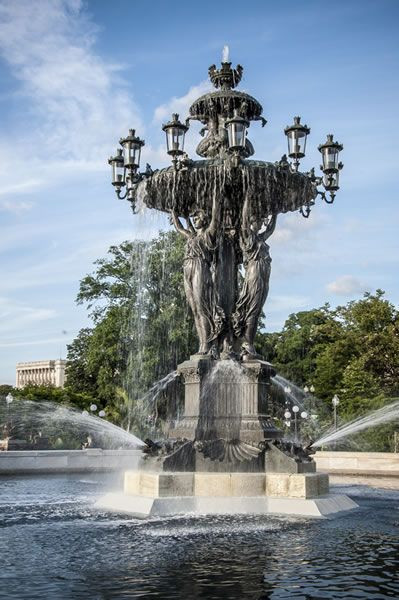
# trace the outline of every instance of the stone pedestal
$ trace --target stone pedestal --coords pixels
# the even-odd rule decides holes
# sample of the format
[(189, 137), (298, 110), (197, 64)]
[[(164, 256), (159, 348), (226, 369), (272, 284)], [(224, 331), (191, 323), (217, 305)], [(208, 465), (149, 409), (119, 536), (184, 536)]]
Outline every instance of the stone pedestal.
[(223, 514), (250, 513), (254, 514), (277, 513), (319, 517), (353, 508), (357, 505), (346, 497), (329, 495), (328, 475), (315, 473), (315, 463), (301, 447), (281, 440), (282, 433), (276, 428), (268, 410), (270, 378), (274, 373), (273, 366), (258, 359), (240, 364), (232, 360), (216, 361), (209, 357), (195, 356), (177, 367), (185, 386), (184, 415), (179, 422), (170, 424), (166, 443), (149, 445), (137, 470), (125, 472), (124, 494), (108, 494), (98, 503), (99, 507), (128, 513), (142, 518), (178, 514)]
[(156, 498), (177, 496), (226, 497), (236, 496), (243, 497), (262, 496), (300, 498), (313, 498), (329, 494), (329, 479), (327, 474), (314, 473), (304, 474), (270, 473), (246, 473), (172, 472), (158, 472), (126, 471), (124, 481), (124, 493), (133, 496), (143, 496)]
[(180, 422), (170, 426), (168, 434), (170, 438), (185, 438), (190, 440), (205, 441), (222, 439), (228, 442), (239, 440), (244, 443), (257, 444), (262, 441), (276, 439), (282, 436), (268, 413), (268, 400), (270, 385), (270, 377), (276, 373), (270, 364), (262, 360), (250, 361), (240, 364), (232, 360), (218, 361), (208, 358), (194, 356), (189, 360), (178, 366), (178, 371), (183, 380), (185, 392), (184, 415)]
[(328, 475), (323, 474), (251, 473), (205, 473), (201, 472), (181, 473), (155, 473), (128, 471), (125, 474), (124, 493), (109, 493), (96, 503), (98, 508), (131, 514), (139, 518), (146, 518), (150, 516), (164, 516), (182, 514), (285, 514), (312, 517), (322, 517), (331, 516), (357, 507), (356, 503), (343, 495), (328, 494)]

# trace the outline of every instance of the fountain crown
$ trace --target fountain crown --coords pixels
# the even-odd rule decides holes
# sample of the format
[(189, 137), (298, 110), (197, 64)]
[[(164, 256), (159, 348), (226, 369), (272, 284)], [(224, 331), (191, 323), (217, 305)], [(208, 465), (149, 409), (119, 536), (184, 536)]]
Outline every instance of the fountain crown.
[(238, 64), (235, 69), (231, 69), (231, 62), (221, 62), (221, 69), (217, 69), (214, 64), (209, 67), (209, 76), (213, 85), (216, 89), (229, 90), (233, 89), (238, 85), (241, 80), (243, 71), (243, 67)]

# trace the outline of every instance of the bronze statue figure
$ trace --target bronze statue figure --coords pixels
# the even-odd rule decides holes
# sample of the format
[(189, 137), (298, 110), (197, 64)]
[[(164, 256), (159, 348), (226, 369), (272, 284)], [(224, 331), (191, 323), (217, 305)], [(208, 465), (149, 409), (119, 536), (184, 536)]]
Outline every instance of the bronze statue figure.
[(251, 213), (249, 202), (249, 195), (247, 195), (243, 208), (240, 235), (240, 246), (242, 251), (245, 270), (245, 277), (232, 319), (234, 333), (236, 337), (242, 340), (241, 349), (244, 358), (259, 358), (254, 347), (254, 341), (260, 315), (268, 294), (271, 268), (271, 258), (266, 240), (271, 236), (275, 229), (277, 218), (277, 214), (271, 215), (266, 221)]
[(196, 328), (200, 343), (198, 353), (203, 355), (210, 354), (214, 342), (217, 338), (222, 328), (224, 317), (223, 310), (218, 306), (214, 282), (213, 266), (214, 254), (217, 248), (218, 238), (217, 232), (220, 221), (221, 204), (215, 196), (213, 202), (211, 220), (203, 209), (197, 209), (191, 216), (192, 221), (187, 217), (187, 228), (185, 228), (174, 211), (171, 211), (173, 222), (177, 231), (187, 238), (184, 265), (184, 286), (187, 299), (193, 313)]

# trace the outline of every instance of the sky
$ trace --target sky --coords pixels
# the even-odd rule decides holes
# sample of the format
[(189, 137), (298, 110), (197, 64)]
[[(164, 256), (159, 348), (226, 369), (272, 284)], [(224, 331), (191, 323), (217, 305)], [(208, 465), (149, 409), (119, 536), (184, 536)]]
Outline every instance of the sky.
[[(341, 186), (333, 206), (318, 200), (308, 220), (297, 212), (280, 216), (270, 244), (273, 261), (269, 296), (265, 307), (267, 331), (279, 330), (290, 313), (310, 309), (328, 302), (333, 306), (363, 297), (363, 292), (384, 289), (389, 300), (398, 305), (398, 176), (399, 4), (396, 0), (336, 0), (330, 3), (310, 0), (253, 0), (248, 4), (232, 0), (185, 2), (113, 0), (0, 0), (0, 383), (14, 383), (16, 362), (66, 357), (66, 346), (89, 321), (84, 307), (74, 304), (81, 277), (93, 270), (93, 261), (105, 255), (110, 245), (133, 238), (148, 239), (169, 226), (165, 218), (150, 212), (133, 216), (127, 202), (116, 200), (111, 184), (107, 158), (114, 153), (120, 137), (132, 126), (145, 141), (141, 162), (158, 168), (169, 164), (161, 125), (176, 111), (184, 118), (192, 101), (211, 88), (206, 76), (209, 65), (220, 62), (224, 44), (229, 46), (231, 62), (245, 67), (240, 89), (256, 97), (263, 106), (267, 125), (251, 124), (248, 135), (260, 160), (276, 161), (287, 151), (283, 129), (298, 114), (311, 130), (301, 171), (320, 166), (318, 147), (330, 132), (343, 144)], [(193, 123), (186, 137), (188, 153), (194, 158), (200, 127)]]

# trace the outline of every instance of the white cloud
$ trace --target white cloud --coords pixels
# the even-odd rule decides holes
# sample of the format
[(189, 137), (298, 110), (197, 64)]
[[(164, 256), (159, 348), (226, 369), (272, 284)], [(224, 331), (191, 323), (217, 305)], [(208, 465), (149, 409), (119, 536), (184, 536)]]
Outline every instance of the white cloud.
[(6, 181), (5, 186), (14, 184), (16, 179), (22, 186), (33, 178), (42, 185), (59, 175), (59, 168), (61, 161), (63, 175), (68, 177), (80, 167), (84, 169), (104, 168), (104, 162), (114, 147), (119, 131), (122, 135), (129, 126), (142, 126), (139, 114), (119, 75), (122, 66), (105, 62), (93, 49), (97, 31), (83, 10), (83, 3), (79, 0), (20, 0), (16, 2), (0, 0), (0, 54), (19, 83), (18, 96), (28, 100), (30, 109), (19, 114), (19, 131), (13, 131), (12, 142), (13, 152), (11, 169), (8, 149), (11, 145), (11, 139), (0, 138), (1, 170)]
[(186, 118), (188, 115), (189, 108), (194, 101), (204, 94), (205, 94), (212, 90), (212, 84), (207, 80), (197, 85), (191, 87), (187, 93), (180, 97), (173, 97), (168, 102), (157, 107), (154, 113), (154, 121), (159, 122), (163, 120), (170, 120), (172, 113), (178, 113), (182, 119)]
[(362, 293), (370, 289), (368, 285), (357, 278), (353, 276), (349, 275), (344, 275), (337, 278), (336, 280), (331, 282), (326, 285), (326, 290), (331, 293), (338, 295), (346, 296), (357, 293)]
[(0, 202), (0, 212), (6, 212), (18, 215), (25, 212), (30, 210), (34, 206), (34, 202), (24, 201), (13, 201), (5, 200)]
[(57, 315), (55, 309), (33, 307), (22, 303), (15, 302), (15, 300), (2, 297), (0, 297), (0, 333), (3, 335), (16, 330), (20, 330), (33, 323), (45, 321), (53, 318)]

